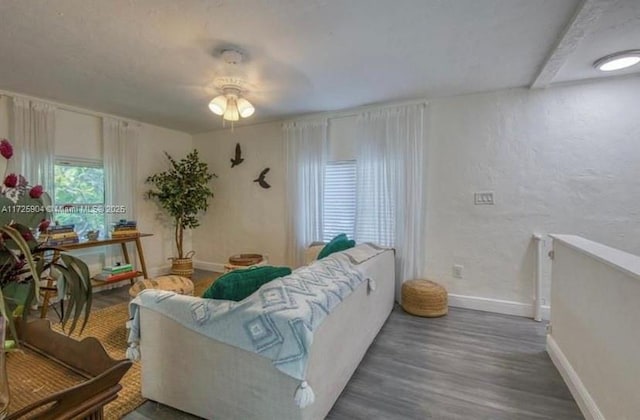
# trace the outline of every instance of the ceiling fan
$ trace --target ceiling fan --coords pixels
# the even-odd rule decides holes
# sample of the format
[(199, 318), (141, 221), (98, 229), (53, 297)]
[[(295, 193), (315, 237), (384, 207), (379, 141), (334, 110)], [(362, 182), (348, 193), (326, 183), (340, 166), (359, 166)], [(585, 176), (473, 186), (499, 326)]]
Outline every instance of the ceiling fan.
[[(208, 105), (210, 110), (215, 114), (222, 116), (224, 120), (233, 122), (237, 121), (241, 118), (247, 118), (254, 114), (255, 108), (252, 103), (243, 96), (247, 91), (248, 83), (240, 77), (236, 76), (224, 76), (215, 78), (213, 85), (221, 94), (213, 98)], [(239, 65), (243, 60), (243, 56), (240, 51), (233, 49), (226, 49), (221, 52), (221, 57), (226, 64), (231, 68)]]

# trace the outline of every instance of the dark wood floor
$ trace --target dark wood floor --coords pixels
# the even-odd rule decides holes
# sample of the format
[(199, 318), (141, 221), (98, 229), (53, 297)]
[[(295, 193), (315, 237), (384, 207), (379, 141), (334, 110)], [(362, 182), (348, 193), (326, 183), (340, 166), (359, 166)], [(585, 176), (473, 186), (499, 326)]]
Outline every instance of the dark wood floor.
[[(461, 419), (486, 420), (583, 419), (576, 404), (545, 351), (545, 325), (523, 318), (452, 308), (448, 316), (435, 319), (412, 317), (396, 307), (329, 415), (329, 419)], [(149, 401), (124, 418), (129, 420), (197, 419), (192, 416), (162, 405)], [(94, 309), (128, 301), (127, 288), (102, 292), (96, 296)], [(212, 273), (197, 272), (195, 279), (210, 278)]]

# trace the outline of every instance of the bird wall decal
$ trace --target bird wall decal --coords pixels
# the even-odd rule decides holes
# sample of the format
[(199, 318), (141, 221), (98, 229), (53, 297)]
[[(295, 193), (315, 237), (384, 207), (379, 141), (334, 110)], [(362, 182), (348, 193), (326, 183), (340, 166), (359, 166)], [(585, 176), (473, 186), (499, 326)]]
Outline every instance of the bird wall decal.
[(257, 182), (262, 188), (267, 189), (271, 187), (271, 185), (265, 181), (265, 177), (266, 175), (270, 170), (271, 169), (267, 167), (260, 173), (259, 177), (254, 180), (253, 181), (253, 182)]
[(235, 149), (235, 157), (231, 159), (230, 158), (231, 164), (231, 168), (241, 164), (244, 160), (241, 156), (242, 153), (240, 144), (238, 143), (237, 142)]

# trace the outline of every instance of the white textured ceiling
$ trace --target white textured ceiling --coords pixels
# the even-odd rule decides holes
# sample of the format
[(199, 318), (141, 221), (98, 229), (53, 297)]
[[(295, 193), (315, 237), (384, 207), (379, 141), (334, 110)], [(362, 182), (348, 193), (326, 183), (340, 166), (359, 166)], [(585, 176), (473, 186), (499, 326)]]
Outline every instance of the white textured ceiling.
[[(247, 96), (257, 107), (253, 122), (304, 113), (338, 109), (391, 100), (450, 95), (529, 85), (578, 7), (580, 0), (269, 0), (1, 0), (0, 5), (0, 88), (191, 132), (200, 132), (221, 127), (221, 119), (208, 112), (207, 103), (215, 93), (210, 86), (215, 77), (230, 75), (218, 56), (220, 50), (231, 45), (246, 51), (247, 57), (240, 70), (253, 86)], [(561, 71), (563, 80), (582, 74), (579, 62), (570, 61)], [(601, 48), (618, 48), (613, 41)], [(635, 41), (624, 47), (640, 48)], [(639, 0), (619, 0), (631, 4)]]
[[(640, 49), (640, 0), (616, 0), (612, 4), (607, 6), (602, 16), (590, 27), (588, 32), (554, 79), (555, 82), (562, 82), (612, 76), (611, 73), (601, 72), (594, 68), (593, 64), (597, 59), (619, 51)], [(635, 66), (628, 69), (615, 72), (615, 75), (623, 75), (635, 73), (640, 73), (640, 66)]]

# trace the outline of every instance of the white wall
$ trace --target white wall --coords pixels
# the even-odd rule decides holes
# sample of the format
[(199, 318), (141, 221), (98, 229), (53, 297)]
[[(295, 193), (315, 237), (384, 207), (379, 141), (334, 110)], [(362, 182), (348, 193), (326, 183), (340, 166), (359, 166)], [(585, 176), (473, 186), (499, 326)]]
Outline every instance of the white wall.
[[(254, 253), (267, 254), (272, 264), (285, 264), (285, 174), (283, 140), (280, 122), (275, 122), (215, 131), (194, 136), (194, 147), (198, 149), (202, 158), (219, 177), (212, 182), (215, 197), (211, 201), (209, 210), (202, 219), (202, 226), (193, 232), (193, 246), (197, 253), (195, 258), (198, 262), (198, 267), (216, 270), (221, 270), (221, 265), (228, 261), (229, 256), (240, 253)], [(252, 182), (266, 166), (271, 168), (266, 178), (271, 185), (271, 189), (264, 189)], [(230, 160), (234, 155), (236, 143), (240, 143), (245, 161), (232, 169)]]
[[(640, 100), (637, 94), (640, 89), (640, 77), (538, 90), (518, 89), (432, 100), (428, 219), (428, 247), (425, 263), (428, 275), (446, 286), (450, 293), (527, 304), (531, 303), (534, 269), (534, 247), (530, 234), (557, 232), (578, 234), (635, 253), (640, 253), (639, 197), (640, 183)], [(492, 206), (473, 206), (473, 192), (484, 190), (494, 191), (496, 204)], [(452, 266), (455, 262), (464, 265), (464, 279), (452, 278)]]
[[(139, 229), (144, 232), (153, 233), (153, 237), (142, 240), (148, 269), (150, 277), (169, 270), (170, 263), (167, 259), (175, 254), (174, 247), (173, 230), (163, 218), (162, 213), (155, 204), (144, 199), (143, 194), (150, 186), (143, 183), (146, 177), (168, 167), (166, 159), (163, 154), (165, 150), (180, 159), (192, 149), (192, 137), (188, 134), (147, 124), (141, 124), (138, 139), (137, 177), (138, 183), (138, 200), (137, 205)], [(76, 112), (58, 108), (56, 115), (55, 154), (60, 157), (100, 160), (102, 156), (101, 118), (94, 115), (89, 111), (85, 113), (80, 110)], [(9, 137), (9, 121), (10, 99), (2, 95), (0, 99), (0, 138)], [(105, 260), (102, 250), (81, 251), (81, 256), (94, 272), (100, 269)], [(190, 235), (186, 237), (186, 249), (191, 249)]]
[(554, 363), (567, 383), (586, 419), (636, 419), (640, 410), (638, 391), (640, 384), (640, 335), (637, 328), (640, 323), (640, 312), (637, 305), (640, 300), (640, 258), (579, 237), (566, 235), (557, 237), (552, 241), (555, 254), (553, 265), (551, 334), (547, 337), (547, 349)]
[[(631, 252), (640, 253), (637, 193), (640, 189), (640, 131), (639, 104), (640, 78), (635, 77), (538, 90), (517, 89), (431, 100), (431, 116), (429, 154), (428, 250), (424, 262), (428, 276), (447, 286), (453, 303), (526, 315), (531, 312), (535, 266), (532, 233), (569, 232), (586, 236)], [(194, 244), (199, 260), (211, 263), (222, 263), (233, 253), (253, 251), (270, 254), (276, 264), (284, 261), (284, 205), (282, 142), (279, 122), (218, 131), (195, 136), (194, 144), (221, 177), (215, 183), (217, 195), (201, 229), (195, 233)], [(335, 159), (353, 158), (354, 117), (330, 119), (330, 155)], [(272, 166), (272, 189), (264, 192), (250, 182), (262, 166)], [(495, 192), (495, 206), (473, 206), (473, 192), (487, 190)], [(242, 144), (246, 160), (244, 164), (231, 170), (228, 163), (237, 141)], [(464, 265), (463, 279), (452, 277), (452, 264)], [(548, 304), (549, 283), (544, 288), (544, 304)]]

